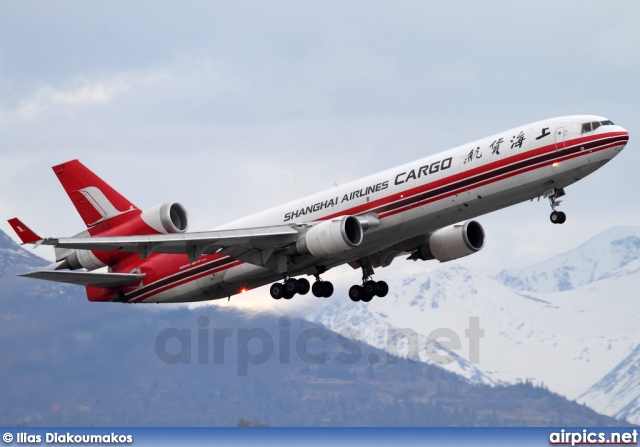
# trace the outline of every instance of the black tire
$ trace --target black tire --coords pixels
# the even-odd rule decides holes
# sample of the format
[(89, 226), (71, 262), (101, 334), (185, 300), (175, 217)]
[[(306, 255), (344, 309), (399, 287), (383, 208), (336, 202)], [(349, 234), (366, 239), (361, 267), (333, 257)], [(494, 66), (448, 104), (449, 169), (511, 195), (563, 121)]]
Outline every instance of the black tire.
[(559, 218), (560, 220), (559, 213), (560, 212), (553, 211), (550, 216), (550, 221), (554, 224), (560, 223), (559, 222)]
[(299, 287), (298, 293), (301, 295), (306, 295), (309, 291), (311, 287), (311, 286), (308, 280), (304, 278), (300, 278), (302, 279), (298, 279), (298, 283)]
[(559, 224), (563, 224), (566, 220), (566, 214), (563, 212), (559, 212), (559, 219), (557, 223)]
[(329, 298), (333, 294), (334, 290), (333, 284), (331, 282), (325, 281), (326, 282), (322, 282), (323, 292), (322, 296), (325, 298)]
[(364, 287), (362, 287), (363, 291), (363, 296), (361, 297), (361, 301), (369, 303), (367, 302), (369, 302), (373, 299), (374, 295), (375, 294), (371, 294), (367, 293)]
[(320, 281), (317, 281), (313, 284), (312, 289), (312, 294), (316, 297), (321, 298), (319, 297), (323, 297), (323, 288), (322, 284), (324, 284)]
[(275, 283), (271, 285), (270, 290), (271, 297), (277, 300), (281, 299), (285, 294), (285, 290), (283, 284), (277, 283)]
[(349, 297), (352, 301), (357, 302), (361, 300), (363, 295), (364, 295), (364, 291), (361, 286), (357, 285), (353, 285), (349, 290)]
[(289, 300), (296, 294), (294, 293), (290, 292), (286, 290), (286, 287), (284, 293), (283, 298)]
[(287, 294), (291, 294), (291, 298), (292, 297), (298, 292), (300, 288), (298, 280), (294, 278), (290, 278), (285, 281), (284, 286), (287, 293)]
[(388, 294), (389, 290), (389, 288), (388, 284), (384, 281), (378, 281), (376, 284), (376, 288), (375, 295), (379, 297), (384, 297)]
[(365, 282), (363, 286), (366, 295), (369, 296), (373, 297), (375, 294), (377, 286), (376, 282), (372, 280)]

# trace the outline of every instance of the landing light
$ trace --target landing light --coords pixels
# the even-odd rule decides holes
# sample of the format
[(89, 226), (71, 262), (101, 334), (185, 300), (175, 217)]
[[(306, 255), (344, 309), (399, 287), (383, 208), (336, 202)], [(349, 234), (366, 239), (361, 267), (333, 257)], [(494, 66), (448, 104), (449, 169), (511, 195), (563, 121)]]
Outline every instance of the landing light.
[(556, 167), (560, 165), (558, 164), (560, 163), (556, 162), (551, 165), (554, 167)]
[(248, 291), (247, 290), (246, 288), (242, 288), (240, 291), (240, 293), (244, 293)]

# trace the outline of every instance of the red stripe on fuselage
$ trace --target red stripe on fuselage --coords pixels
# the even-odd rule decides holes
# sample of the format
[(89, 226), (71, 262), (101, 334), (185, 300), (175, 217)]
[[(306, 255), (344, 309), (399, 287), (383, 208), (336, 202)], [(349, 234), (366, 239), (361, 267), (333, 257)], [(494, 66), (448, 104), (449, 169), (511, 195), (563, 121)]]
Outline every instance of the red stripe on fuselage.
[[(458, 173), (447, 177), (406, 190), (360, 205), (316, 219), (316, 221), (325, 220), (344, 215), (356, 215), (374, 211), (378, 208), (403, 200), (407, 199), (418, 194), (454, 184), (500, 168), (515, 164), (520, 162), (537, 158), (544, 155), (556, 152), (556, 144), (554, 143), (549, 145), (527, 151), (499, 160)], [(613, 132), (609, 133), (588, 137), (582, 137), (571, 140), (565, 142), (563, 148), (558, 150), (558, 152), (590, 142), (594, 142), (598, 140), (619, 136), (623, 136), (627, 137), (627, 133), (623, 132)]]
[[(578, 157), (586, 154), (608, 149), (619, 145), (624, 140), (621, 140), (592, 148), (590, 148), (586, 153), (578, 152), (567, 155), (544, 159), (537, 162), (534, 160), (541, 157), (532, 157), (529, 159), (530, 163), (525, 167), (515, 169), (507, 173), (491, 177), (487, 180), (483, 180), (469, 184), (459, 188), (450, 188), (445, 192), (423, 200), (415, 199), (419, 194), (402, 199), (401, 202), (410, 202), (406, 205), (400, 205), (389, 210), (380, 213), (379, 217), (385, 217), (399, 213), (415, 207), (420, 206), (459, 194), (509, 178), (543, 167), (548, 166), (554, 163), (563, 161)], [(558, 154), (575, 148), (580, 145), (571, 145), (557, 151)], [(466, 180), (476, 177), (484, 177), (479, 175), (470, 177)], [(497, 169), (493, 169), (487, 172), (489, 173), (497, 171)], [(552, 155), (556, 151), (547, 153)], [(453, 182), (454, 185), (461, 182)], [(514, 165), (519, 163), (511, 163)], [(370, 210), (375, 211), (376, 209)]]
[[(210, 266), (206, 269), (202, 271), (202, 266), (198, 266), (163, 278), (142, 288), (125, 295), (126, 301), (132, 301), (139, 302), (149, 298), (152, 296), (194, 280), (243, 264), (244, 263), (227, 256), (225, 259), (212, 261)], [(194, 270), (199, 270), (199, 273), (187, 274)], [(173, 277), (177, 278), (173, 281), (166, 282)]]
[[(563, 147), (556, 151), (556, 143), (520, 153), (515, 155), (480, 166), (428, 183), (332, 214), (316, 219), (316, 221), (325, 220), (344, 215), (356, 215), (374, 211), (384, 207), (392, 206), (378, 215), (382, 218), (403, 212), (415, 207), (430, 203), (473, 189), (493, 183), (527, 172), (559, 162), (607, 149), (622, 144), (626, 144), (628, 134), (624, 132), (612, 132), (595, 136), (577, 138), (565, 142)], [(228, 258), (228, 262), (219, 264), (220, 260), (211, 261), (217, 265), (190, 276), (183, 276), (184, 273), (201, 268), (202, 266), (173, 274), (126, 295), (126, 299), (139, 302), (159, 293), (200, 278), (218, 272), (243, 264), (243, 262)], [(456, 184), (479, 177), (483, 177), (495, 171), (516, 165), (526, 161), (530, 162), (526, 166), (501, 174), (457, 188)], [(447, 191), (429, 198), (413, 200), (421, 194), (447, 187), (451, 187)], [(596, 144), (588, 150), (575, 152), (575, 148), (587, 144)], [(616, 137), (621, 137), (614, 141), (600, 145), (596, 145), (601, 140), (609, 140)], [(159, 285), (173, 276), (180, 276), (174, 281)], [(411, 202), (405, 205), (396, 202)], [(557, 154), (557, 156), (547, 157), (551, 154)]]

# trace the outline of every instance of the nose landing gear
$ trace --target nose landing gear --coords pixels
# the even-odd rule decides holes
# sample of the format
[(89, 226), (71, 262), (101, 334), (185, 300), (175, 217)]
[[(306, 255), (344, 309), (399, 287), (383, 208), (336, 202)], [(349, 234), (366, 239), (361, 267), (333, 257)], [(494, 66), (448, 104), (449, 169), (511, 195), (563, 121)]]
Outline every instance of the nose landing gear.
[(550, 216), (550, 219), (552, 223), (557, 224), (561, 224), (565, 222), (566, 220), (566, 214), (563, 212), (557, 211), (553, 211)]
[(544, 193), (544, 197), (549, 199), (552, 210), (550, 217), (550, 221), (554, 224), (563, 224), (566, 220), (566, 214), (563, 212), (555, 210), (560, 205), (561, 201), (557, 199), (565, 195), (564, 189), (555, 189), (555, 188)]

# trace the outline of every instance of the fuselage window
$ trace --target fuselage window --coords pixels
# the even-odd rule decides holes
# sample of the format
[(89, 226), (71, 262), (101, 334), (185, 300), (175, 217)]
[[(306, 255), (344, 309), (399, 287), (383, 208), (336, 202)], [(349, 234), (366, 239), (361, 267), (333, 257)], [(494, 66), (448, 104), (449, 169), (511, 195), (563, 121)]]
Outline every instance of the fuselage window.
[(582, 133), (586, 133), (591, 131), (591, 123), (584, 123), (582, 126)]
[(596, 130), (599, 126), (600, 128), (601, 123), (599, 122), (592, 122), (592, 130)]

